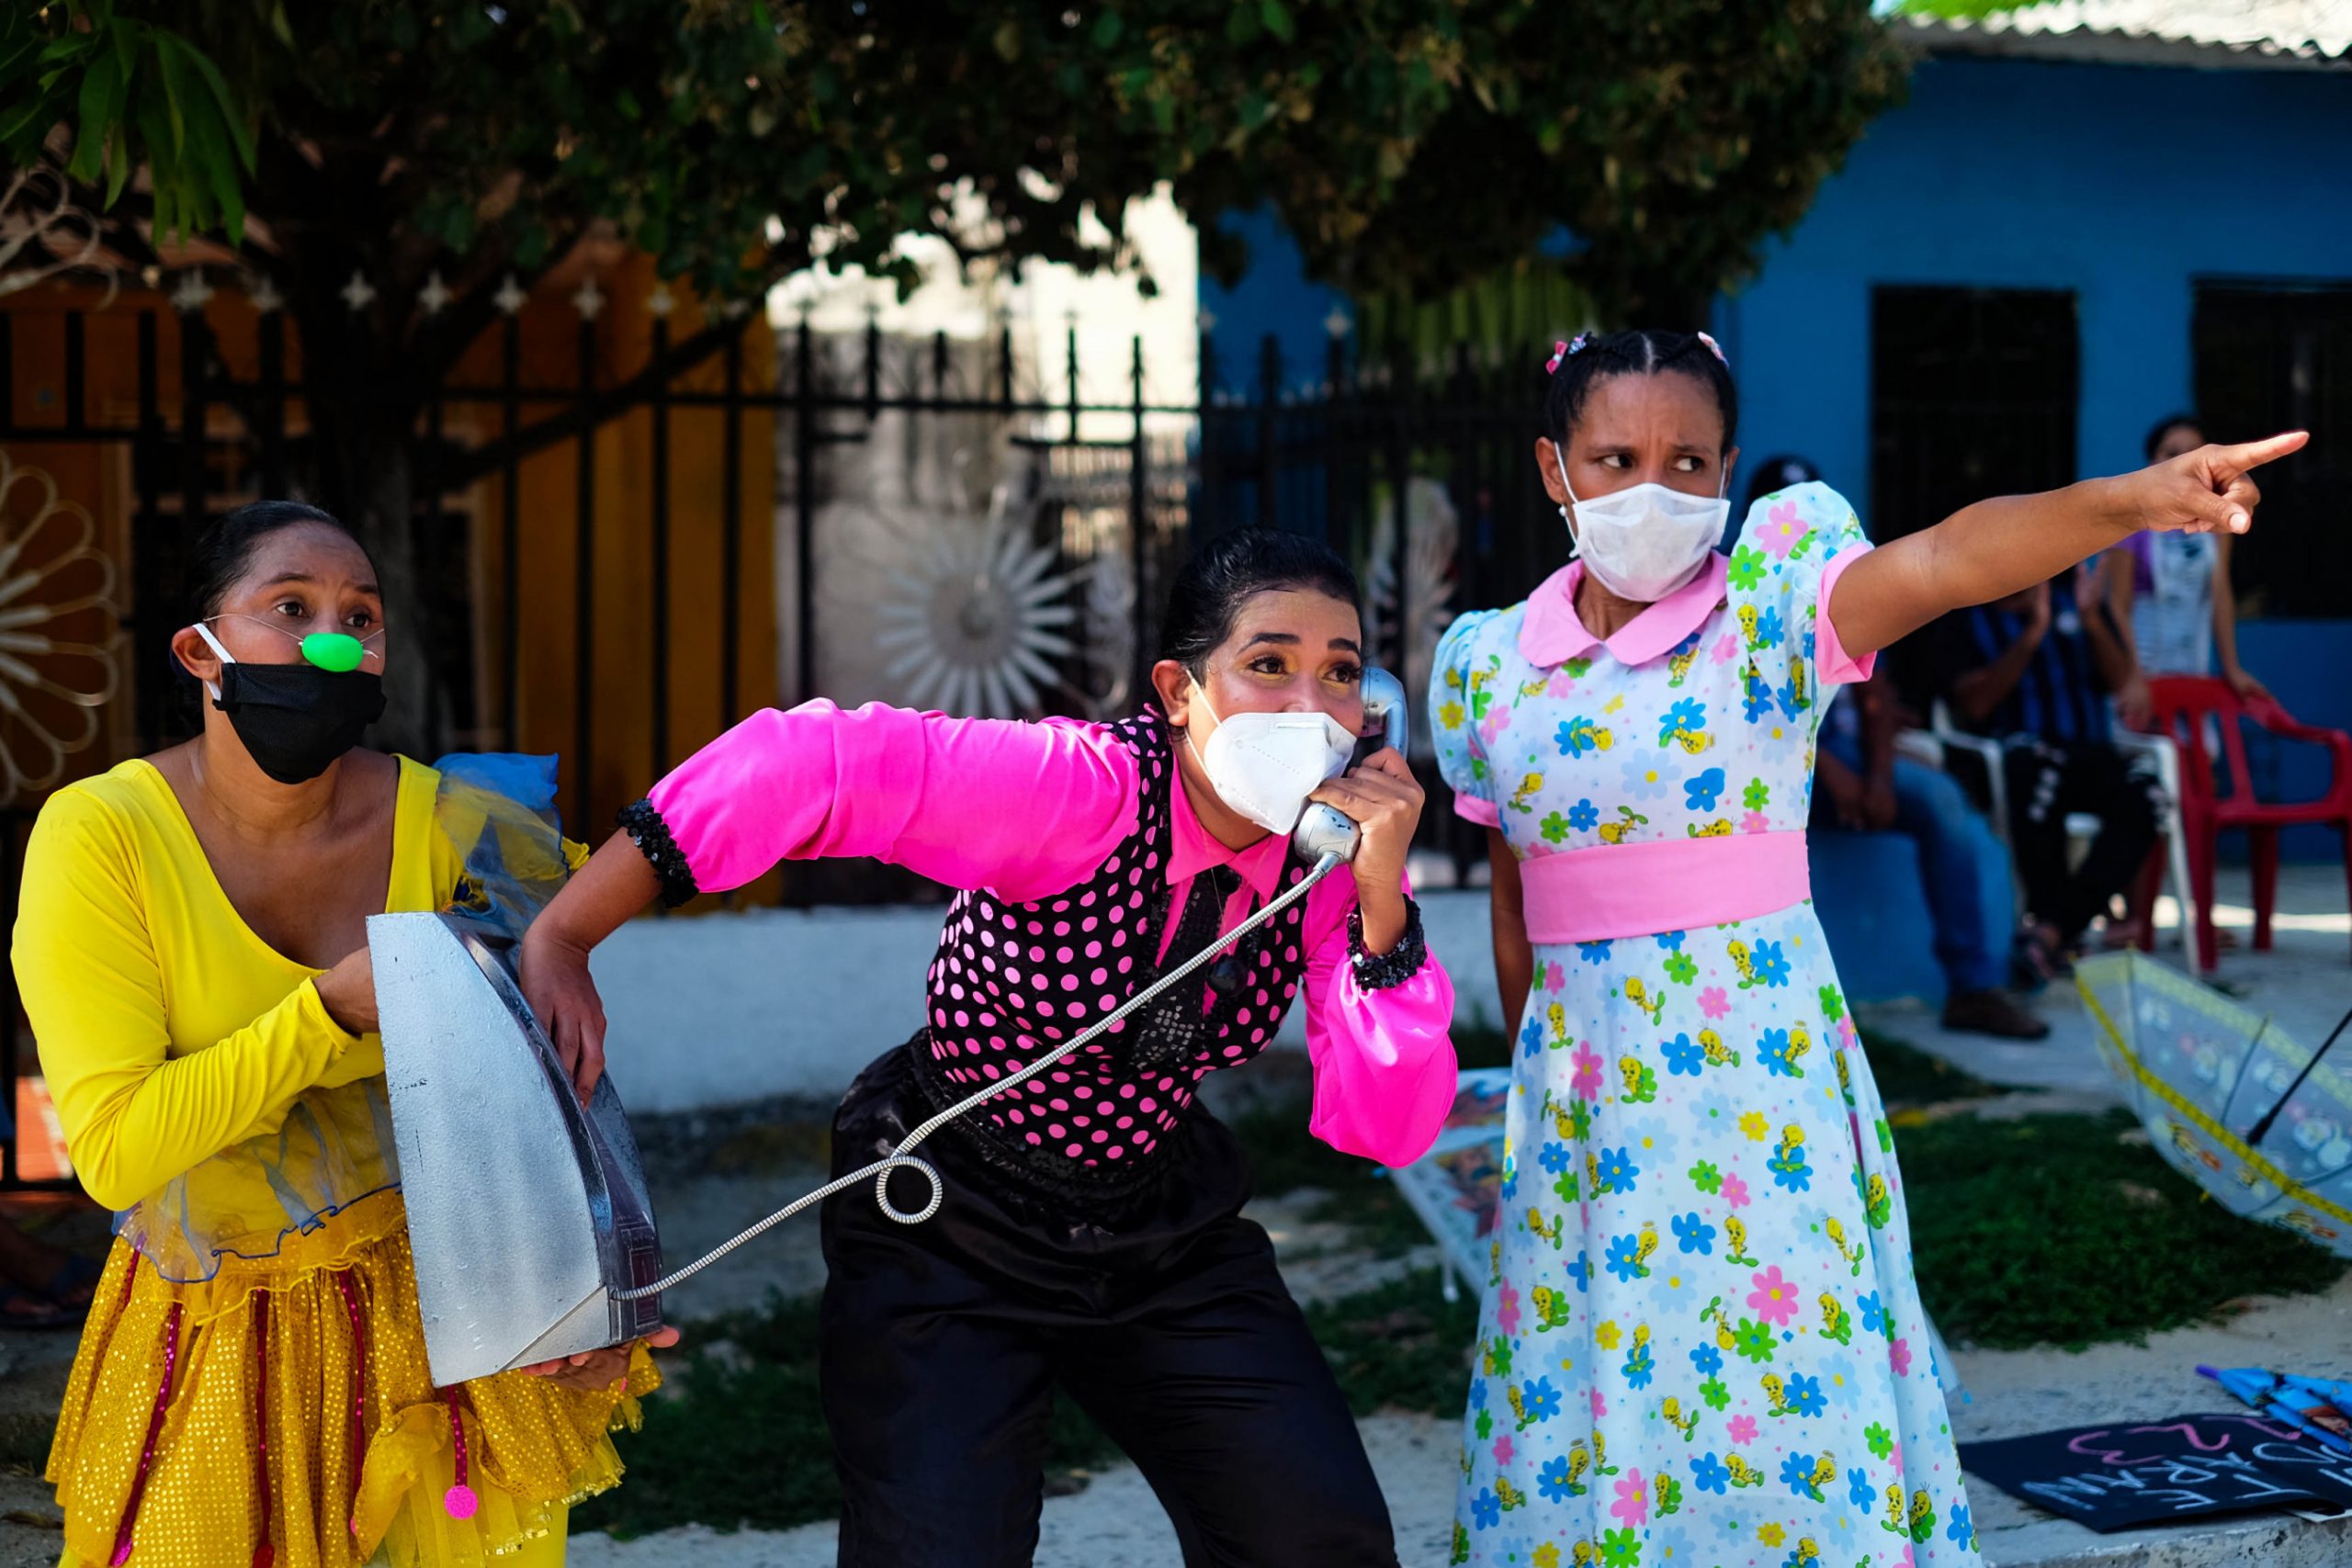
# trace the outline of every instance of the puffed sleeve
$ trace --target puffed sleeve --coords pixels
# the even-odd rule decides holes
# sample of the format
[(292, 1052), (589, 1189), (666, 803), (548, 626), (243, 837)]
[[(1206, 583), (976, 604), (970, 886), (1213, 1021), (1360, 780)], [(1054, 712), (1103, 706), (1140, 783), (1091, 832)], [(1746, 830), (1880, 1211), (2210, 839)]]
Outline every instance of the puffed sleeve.
[(1751, 507), (1732, 553), (1727, 581), (1752, 674), (1744, 703), (1749, 721), (1804, 719), (1815, 727), (1834, 687), (1869, 679), (1877, 656), (1852, 657), (1839, 643), (1826, 609), (1836, 581), (1871, 547), (1853, 509), (1842, 496), (1823, 483), (1807, 482), (1763, 496)]
[(1455, 998), (1449, 974), (1422, 938), (1417, 909), (1404, 942), (1390, 954), (1359, 962), (1351, 919), (1356, 899), (1351, 885), (1332, 900), (1310, 904), (1305, 1027), (1315, 1082), (1309, 1131), (1336, 1149), (1394, 1167), (1409, 1163), (1429, 1151), (1455, 1097), (1459, 1066), (1450, 1036)]
[(1481, 610), (1458, 616), (1442, 638), (1433, 661), (1428, 699), (1431, 735), (1442, 777), (1453, 793), (1455, 813), (1468, 820), (1489, 828), (1500, 824), (1499, 807), (1478, 724), (1494, 697), (1491, 686), (1501, 666), (1499, 654), (1481, 652), (1482, 635), (1500, 612)]

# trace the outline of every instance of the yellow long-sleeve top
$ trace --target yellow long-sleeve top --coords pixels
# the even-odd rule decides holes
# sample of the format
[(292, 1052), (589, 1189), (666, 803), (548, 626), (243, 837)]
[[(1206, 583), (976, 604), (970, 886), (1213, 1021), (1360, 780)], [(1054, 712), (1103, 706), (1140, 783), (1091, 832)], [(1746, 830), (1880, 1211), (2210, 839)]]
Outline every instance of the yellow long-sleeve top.
[[(27, 850), (14, 965), (74, 1165), (85, 1189), (107, 1208), (125, 1209), (212, 1155), (277, 1128), (297, 1094), (383, 1073), (380, 1040), (346, 1032), (330, 1017), (314, 984), (320, 971), (287, 959), (249, 929), (223, 891), (168, 783), (152, 764), (138, 760), (58, 793), (42, 810)], [(447, 901), (460, 867), (433, 822), (437, 773), (403, 759), (398, 786), (388, 911), (436, 909)]]
[[(269, 1181), (234, 1158), (241, 1146), (270, 1148), (299, 1099), (314, 1124), (329, 1100), (309, 1094), (382, 1074), (380, 1041), (346, 1032), (328, 1015), (309, 969), (264, 943), (230, 903), (169, 784), (152, 764), (135, 761), (58, 792), (42, 808), (26, 854), (13, 955), (19, 988), (78, 1176), (99, 1202), (125, 1209), (192, 1173), (183, 1194), (210, 1232), (268, 1243), (222, 1255), (209, 1279), (173, 1279), (119, 1239), (85, 1332), (48, 1467), (66, 1517), (67, 1561), (105, 1562), (127, 1529), (149, 1568), (250, 1568), (257, 1545), (271, 1543), (279, 1563), (347, 1568), (383, 1546), (402, 1568), (481, 1562), (520, 1546), (558, 1547), (568, 1504), (618, 1480), (609, 1427), (636, 1416), (633, 1396), (579, 1393), (518, 1373), (481, 1380), (457, 1390), (477, 1512), (460, 1520), (443, 1503), (457, 1476), (450, 1404), (427, 1373), (403, 1213), (396, 1189), (380, 1191), (291, 1232)], [(436, 821), (437, 773), (401, 759), (388, 912), (445, 908), (464, 868)], [(628, 1382), (634, 1397), (656, 1382), (641, 1351)], [(152, 1467), (134, 1502), (142, 1450), (153, 1443)], [(337, 1135), (374, 1137), (365, 1117)], [(165, 1416), (148, 1434), (162, 1393)]]

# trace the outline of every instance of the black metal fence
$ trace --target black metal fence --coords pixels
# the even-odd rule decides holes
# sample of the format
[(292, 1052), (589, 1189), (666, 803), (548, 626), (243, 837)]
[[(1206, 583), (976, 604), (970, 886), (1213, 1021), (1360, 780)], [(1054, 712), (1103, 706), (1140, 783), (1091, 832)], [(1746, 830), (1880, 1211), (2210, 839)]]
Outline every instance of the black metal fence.
[[(850, 491), (850, 453), (874, 470), (876, 433), (895, 419), (914, 456), (923, 427), (955, 420), (1029, 463), (1025, 541), (1067, 579), (1116, 581), (1051, 659), (1035, 706), (1065, 713), (1143, 695), (1168, 581), (1193, 544), (1228, 527), (1267, 525), (1326, 537), (1366, 572), (1373, 651), (1418, 691), (1437, 631), (1454, 607), (1511, 602), (1555, 564), (1560, 548), (1529, 457), (1533, 388), (1464, 356), (1441, 364), (1386, 357), (1336, 336), (1320, 365), (1284, 365), (1270, 339), (1250, 366), (1227, 367), (1204, 335), (1194, 384), (1153, 397), (1140, 338), (1116, 368), (1082, 364), (1075, 329), (1048, 354), (1023, 349), (1008, 324), (987, 341), (822, 333), (805, 321), (779, 332), (756, 314), (713, 321), (673, 343), (667, 319), (653, 320), (641, 365), (616, 374), (609, 337), (591, 318), (577, 321), (569, 376), (545, 374), (548, 357), (514, 312), (492, 328), (493, 374), (433, 388), (409, 451), (418, 581), (448, 635), (401, 647), (425, 666), (425, 740), (561, 752), (565, 817), (592, 833), (617, 805), (770, 692), (786, 702), (820, 694), (827, 643), (873, 637), (830, 592), (823, 518)], [(0, 311), (0, 449), (96, 446), (128, 460), (120, 527), (130, 717), (114, 750), (152, 750), (184, 723), (167, 671), (177, 579), (196, 528), (230, 504), (302, 490), (315, 433), (289, 365), (285, 318), (266, 310), (228, 355), (203, 311), (65, 310), (33, 329)], [(869, 869), (796, 875), (761, 896), (794, 901), (926, 896), (919, 884)], [(686, 542), (676, 503), (680, 441), (714, 442), (719, 492)], [(92, 333), (129, 344), (133, 396), (94, 400), (88, 388)], [(29, 801), (0, 810), (0, 885), (12, 927)], [(13, 1092), (25, 1055), (13, 976), (0, 976), (0, 1085)], [(25, 354), (62, 390), (46, 408), (17, 409), (9, 394)], [(530, 472), (569, 473), (569, 526), (532, 500)], [(610, 652), (617, 604), (635, 606), (643, 671)], [(675, 584), (689, 578), (718, 585), (710, 613), (679, 616)], [(1448, 812), (1429, 813), (1429, 840), (1465, 858), (1475, 850)], [(613, 460), (643, 457), (622, 515), (612, 501)], [(763, 670), (749, 626), (774, 617), (776, 661)], [(754, 483), (765, 439), (774, 441), (772, 510)], [(13, 1139), (0, 1145), (0, 1185), (24, 1185)]]

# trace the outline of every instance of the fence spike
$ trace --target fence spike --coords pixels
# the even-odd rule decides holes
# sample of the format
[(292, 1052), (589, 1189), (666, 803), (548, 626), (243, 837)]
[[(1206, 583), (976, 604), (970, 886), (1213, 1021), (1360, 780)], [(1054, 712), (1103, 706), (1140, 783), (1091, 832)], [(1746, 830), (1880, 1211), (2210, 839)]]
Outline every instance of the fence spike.
[(181, 315), (199, 312), (214, 293), (199, 268), (191, 268), (182, 274), (179, 281), (170, 297), (170, 303)]

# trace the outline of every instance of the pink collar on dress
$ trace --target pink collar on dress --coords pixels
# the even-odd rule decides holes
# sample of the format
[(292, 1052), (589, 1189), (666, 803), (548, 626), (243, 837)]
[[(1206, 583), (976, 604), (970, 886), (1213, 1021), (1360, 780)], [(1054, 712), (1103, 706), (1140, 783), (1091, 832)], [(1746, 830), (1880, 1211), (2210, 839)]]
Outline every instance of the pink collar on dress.
[(1572, 560), (1529, 595), (1519, 640), (1520, 652), (1532, 664), (1545, 669), (1585, 655), (1600, 645), (1625, 666), (1638, 666), (1668, 652), (1700, 629), (1714, 608), (1724, 602), (1728, 569), (1726, 557), (1712, 551), (1706, 567), (1690, 583), (1647, 607), (1606, 640), (1595, 637), (1584, 625), (1575, 607), (1575, 595), (1586, 571), (1582, 560)]

